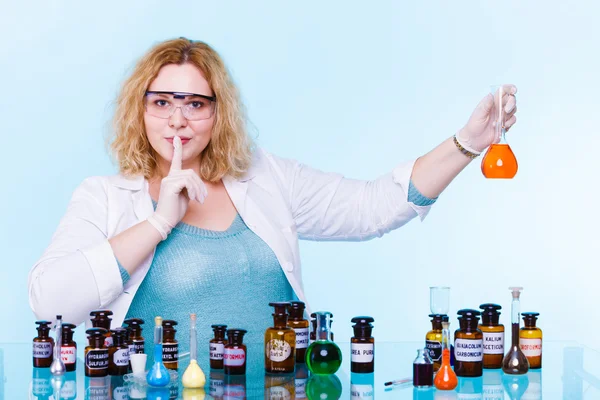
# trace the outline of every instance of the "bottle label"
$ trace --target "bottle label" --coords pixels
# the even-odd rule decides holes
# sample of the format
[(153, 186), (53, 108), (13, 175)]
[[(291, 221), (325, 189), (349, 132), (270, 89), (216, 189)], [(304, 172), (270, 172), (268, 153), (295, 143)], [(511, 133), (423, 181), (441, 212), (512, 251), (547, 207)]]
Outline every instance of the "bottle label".
[(369, 363), (373, 362), (374, 358), (374, 343), (351, 343), (351, 362), (358, 363)]
[(483, 332), (483, 354), (504, 354), (504, 332)]
[(52, 356), (52, 354), (53, 346), (51, 342), (33, 342), (33, 357), (36, 358), (48, 358)]
[(286, 387), (280, 386), (273, 386), (265, 389), (265, 397), (263, 398), (270, 400), (276, 400), (291, 399), (295, 398)]
[(441, 342), (437, 341), (426, 340), (426, 348), (428, 349), (429, 355), (433, 362), (434, 361), (440, 361), (442, 356), (442, 346)]
[(487, 400), (504, 400), (504, 388), (503, 386), (498, 384), (494, 385), (485, 385), (484, 383), (482, 394), (483, 394), (483, 398)]
[(295, 379), (295, 399), (302, 399), (306, 398), (306, 384), (308, 379)]
[(284, 361), (289, 358), (292, 354), (292, 348), (289, 343), (283, 340), (279, 339), (272, 339), (267, 342), (266, 349), (266, 355), (269, 360), (276, 362), (280, 362)]
[(224, 348), (224, 344), (220, 343), (210, 343), (209, 345), (210, 357), (211, 360), (223, 360)]
[(87, 368), (94, 370), (98, 370), (107, 369), (108, 367), (109, 358), (108, 349), (103, 349), (101, 350), (90, 350), (85, 356), (85, 364)]
[(542, 339), (528, 339), (520, 338), (519, 343), (520, 341), (520, 347), (522, 351), (526, 357), (538, 357), (542, 355)]
[(113, 361), (114, 365), (119, 366), (127, 366), (129, 362), (129, 350), (127, 349), (120, 349), (113, 353)]
[(223, 358), (224, 362), (224, 366), (228, 366), (231, 367), (240, 366), (244, 365), (246, 360), (246, 352), (242, 349), (237, 349), (225, 348), (224, 351)]
[(68, 380), (66, 381), (65, 381), (60, 391), (60, 395), (59, 398), (71, 399), (75, 399), (77, 395), (77, 388), (76, 381), (74, 380)]
[(374, 390), (373, 385), (365, 384), (351, 384), (351, 400), (361, 400), (374, 399)]
[(75, 364), (76, 362), (76, 349), (74, 346), (70, 346), (62, 347), (61, 345), (61, 360), (62, 360), (64, 364)]
[(112, 399), (115, 400), (128, 400), (130, 399), (129, 394), (129, 388), (126, 386), (119, 386), (113, 389), (113, 395)]
[(164, 344), (163, 342), (163, 354), (162, 356), (163, 362), (177, 362), (178, 360), (178, 343), (172, 344)]
[(296, 349), (300, 349), (307, 348), (309, 344), (309, 329), (307, 328), (296, 328), (298, 329), (294, 329), (296, 336)]
[(215, 397), (219, 397), (223, 396), (224, 392), (224, 381), (219, 379), (212, 379), (211, 377), (209, 384), (209, 392), (210, 396)]
[(471, 339), (455, 339), (455, 360), (463, 362), (481, 362), (483, 359), (483, 339), (477, 339), (475, 340)]
[(145, 342), (142, 340), (134, 340), (133, 343), (134, 350), (133, 353), (138, 354), (144, 354), (145, 350), (144, 345)]

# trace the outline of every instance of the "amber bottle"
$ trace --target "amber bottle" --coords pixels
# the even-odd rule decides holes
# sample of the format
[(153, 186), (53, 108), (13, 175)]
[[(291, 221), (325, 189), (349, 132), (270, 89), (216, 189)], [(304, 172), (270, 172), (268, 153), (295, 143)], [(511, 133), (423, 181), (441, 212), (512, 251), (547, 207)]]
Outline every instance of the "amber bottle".
[(32, 352), (33, 358), (33, 366), (39, 368), (49, 368), (53, 361), (54, 339), (49, 336), (51, 321), (41, 320), (43, 321), (36, 321), (38, 334), (38, 336), (33, 339), (33, 348)]
[(114, 313), (110, 310), (97, 310), (90, 312), (92, 326), (96, 328), (102, 328), (106, 330), (104, 345), (107, 349), (112, 343), (112, 338), (110, 330), (111, 328), (111, 320), (110, 316)]
[(458, 311), (460, 329), (455, 331), (455, 335), (454, 347), (455, 357), (454, 370), (457, 376), (462, 377), (478, 377), (482, 376), (483, 366), (483, 335), (482, 331), (478, 329), (478, 325), (480, 312), (472, 309), (464, 309)]
[(496, 304), (487, 303), (480, 305), (481, 313), (481, 321), (479, 328), (483, 334), (483, 368), (494, 369), (502, 368), (502, 363), (504, 356), (504, 344), (505, 330), (504, 325), (499, 324), (501, 306)]
[(142, 325), (144, 324), (144, 320), (137, 318), (132, 318), (124, 321), (124, 322), (129, 330), (129, 340), (133, 347), (133, 353), (138, 354), (144, 354), (145, 350), (145, 341), (142, 335)]
[(217, 324), (211, 326), (214, 334), (214, 338), (209, 341), (209, 349), (210, 369), (223, 369), (223, 361), (224, 349), (226, 342), (225, 336), (227, 325)]
[(62, 323), (62, 334), (61, 357), (63, 362), (65, 366), (67, 372), (76, 371), (77, 345), (73, 338), (74, 333), (73, 329), (75, 329), (76, 325), (68, 323)]
[(85, 349), (84, 357), (85, 365), (85, 375), (89, 377), (104, 377), (108, 375), (108, 367), (109, 361), (108, 348), (104, 347), (106, 331), (104, 328), (92, 328), (85, 331), (88, 336), (89, 344)]
[(176, 329), (173, 327), (177, 325), (177, 322), (173, 320), (163, 320), (162, 324), (163, 328), (163, 351), (162, 355), (163, 363), (167, 369), (176, 370), (178, 369), (178, 341), (175, 339)]
[(370, 373), (374, 372), (374, 338), (372, 337), (372, 333), (374, 318), (367, 316), (359, 316), (351, 319), (351, 322), (355, 324), (353, 327), (354, 335), (351, 339), (351, 372), (358, 373)]
[(537, 317), (539, 316), (539, 313), (533, 312), (525, 312), (521, 314), (524, 321), (524, 326), (520, 330), (519, 341), (521, 349), (529, 361), (530, 369), (538, 369), (542, 368), (542, 341), (543, 337), (542, 330), (536, 326)]
[(108, 374), (112, 376), (119, 376), (127, 374), (129, 367), (129, 348), (126, 342), (127, 332), (126, 328), (117, 328), (111, 331), (113, 344), (108, 349), (109, 359), (108, 370)]
[(438, 371), (441, 365), (442, 357), (442, 321), (444, 317), (448, 317), (444, 314), (429, 314), (430, 319), (431, 317), (432, 329), (426, 333), (426, 337), (425, 348), (428, 350), (430, 359), (433, 361), (433, 367), (434, 373)]
[(298, 301), (292, 301), (288, 307), (289, 318), (288, 316), (288, 326), (293, 329), (296, 335), (296, 363), (305, 363), (305, 358), (306, 350), (309, 344), (309, 322), (304, 317), (305, 303)]
[(246, 356), (247, 350), (246, 345), (243, 344), (243, 336), (247, 331), (243, 329), (227, 329), (227, 339), (228, 341), (224, 348), (223, 364), (224, 368), (224, 373), (227, 375), (244, 375), (246, 372)]
[(273, 374), (282, 374), (293, 373), (295, 368), (295, 354), (296, 338), (294, 330), (287, 325), (288, 313), (287, 315), (287, 307), (291, 304), (287, 302), (273, 302), (268, 305), (274, 307), (273, 320), (273, 326), (269, 328), (265, 331), (264, 341), (265, 347), (265, 372)]

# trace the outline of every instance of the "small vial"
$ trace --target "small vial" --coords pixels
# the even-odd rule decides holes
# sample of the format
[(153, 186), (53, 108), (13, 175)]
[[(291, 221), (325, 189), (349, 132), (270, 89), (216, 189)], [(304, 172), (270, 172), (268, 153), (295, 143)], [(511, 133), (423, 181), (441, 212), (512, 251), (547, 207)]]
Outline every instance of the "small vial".
[(305, 363), (305, 358), (306, 350), (309, 344), (309, 322), (304, 317), (305, 303), (298, 301), (292, 301), (288, 309), (289, 316), (288, 319), (288, 326), (294, 330), (296, 335), (296, 363)]
[(53, 359), (54, 339), (49, 336), (51, 321), (40, 320), (35, 322), (37, 325), (38, 336), (33, 339), (33, 348), (32, 352), (33, 358), (33, 366), (39, 368), (49, 368), (52, 363)]
[(438, 371), (441, 365), (442, 355), (442, 321), (444, 317), (448, 317), (444, 314), (430, 314), (429, 317), (431, 318), (432, 328), (426, 335), (425, 348), (429, 351), (429, 356), (433, 363), (434, 372)]
[(243, 329), (227, 329), (227, 336), (228, 342), (224, 348), (224, 354), (223, 358), (224, 372), (227, 375), (244, 375), (246, 372), (246, 357), (247, 349), (243, 342), (243, 335), (248, 332)]
[(460, 329), (455, 331), (455, 338), (454, 347), (455, 356), (454, 371), (458, 377), (478, 377), (482, 376), (483, 366), (483, 335), (482, 331), (478, 329), (480, 311), (469, 309), (463, 309), (458, 311)]
[(429, 356), (429, 352), (427, 348), (423, 349), (417, 349), (417, 356), (413, 363), (413, 386), (419, 388), (433, 387), (433, 363)]
[(108, 349), (109, 360), (108, 369), (108, 374), (112, 376), (121, 376), (127, 374), (129, 366), (129, 347), (126, 342), (127, 332), (126, 328), (117, 328), (111, 331), (113, 343)]
[(483, 368), (496, 369), (502, 367), (502, 363), (504, 356), (504, 344), (505, 330), (504, 325), (499, 324), (499, 318), (501, 313), (499, 311), (502, 307), (496, 304), (487, 303), (479, 306), (482, 311), (481, 320), (479, 327), (483, 334)]
[(66, 368), (66, 372), (76, 371), (77, 348), (77, 344), (73, 339), (74, 331), (73, 331), (76, 327), (76, 325), (68, 323), (62, 323), (63, 332), (62, 330), (62, 336), (61, 357)]
[(177, 325), (177, 322), (173, 320), (163, 320), (162, 324), (163, 328), (163, 350), (162, 357), (163, 363), (167, 369), (176, 370), (178, 369), (178, 341), (175, 339), (176, 329), (173, 327)]
[(214, 338), (209, 341), (209, 349), (210, 369), (223, 369), (223, 361), (224, 349), (226, 342), (225, 336), (227, 329), (227, 325), (217, 324), (211, 326), (214, 334)]
[(85, 362), (85, 375), (89, 377), (104, 377), (108, 375), (108, 367), (109, 361), (108, 348), (104, 347), (106, 330), (102, 328), (92, 328), (85, 331), (88, 336), (89, 344), (85, 349), (85, 354), (84, 358)]
[(144, 320), (137, 318), (132, 318), (124, 321), (124, 322), (129, 330), (129, 341), (132, 346), (129, 351), (133, 354), (144, 354), (145, 350), (145, 341), (142, 335), (142, 325), (144, 324)]
[(351, 339), (351, 372), (358, 373), (370, 373), (374, 372), (374, 338), (372, 337), (372, 333), (374, 318), (367, 316), (359, 316), (351, 319), (351, 322), (355, 324), (353, 327), (354, 335)]
[(97, 310), (90, 312), (91, 320), (93, 327), (98, 328), (102, 328), (106, 330), (104, 346), (107, 348), (112, 344), (112, 337), (110, 332), (111, 326), (111, 320), (110, 316), (114, 313), (110, 310)]
[(520, 348), (527, 358), (531, 369), (538, 369), (542, 368), (542, 341), (543, 337), (542, 330), (536, 326), (537, 317), (540, 315), (536, 312), (525, 312), (520, 315), (522, 315), (524, 322), (524, 326), (520, 330)]

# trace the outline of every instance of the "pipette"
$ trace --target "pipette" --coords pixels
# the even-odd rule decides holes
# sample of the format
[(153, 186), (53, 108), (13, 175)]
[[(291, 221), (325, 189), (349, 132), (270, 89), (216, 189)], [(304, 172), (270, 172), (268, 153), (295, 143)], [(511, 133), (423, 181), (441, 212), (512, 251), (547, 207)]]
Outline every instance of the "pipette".
[(182, 378), (182, 383), (184, 388), (203, 388), (206, 383), (206, 378), (204, 373), (197, 362), (197, 344), (196, 321), (196, 314), (190, 314), (190, 363), (186, 369)]

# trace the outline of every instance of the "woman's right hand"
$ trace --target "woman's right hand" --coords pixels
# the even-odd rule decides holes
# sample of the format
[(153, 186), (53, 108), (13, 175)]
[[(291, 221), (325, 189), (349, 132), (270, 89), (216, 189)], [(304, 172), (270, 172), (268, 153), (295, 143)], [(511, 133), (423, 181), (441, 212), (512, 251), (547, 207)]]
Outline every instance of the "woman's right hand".
[[(207, 195), (207, 191), (206, 187), (198, 175), (191, 169), (182, 170), (182, 146), (181, 139), (177, 136), (173, 137), (174, 152), (170, 170), (168, 175), (161, 181), (159, 197), (155, 213), (148, 220), (160, 233), (164, 240), (171, 231), (181, 220), (185, 214), (190, 200), (194, 200), (203, 203)], [(184, 190), (185, 188), (187, 192), (187, 197)]]

